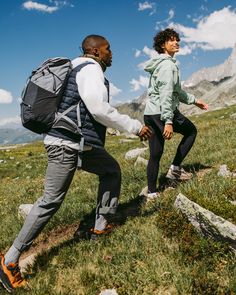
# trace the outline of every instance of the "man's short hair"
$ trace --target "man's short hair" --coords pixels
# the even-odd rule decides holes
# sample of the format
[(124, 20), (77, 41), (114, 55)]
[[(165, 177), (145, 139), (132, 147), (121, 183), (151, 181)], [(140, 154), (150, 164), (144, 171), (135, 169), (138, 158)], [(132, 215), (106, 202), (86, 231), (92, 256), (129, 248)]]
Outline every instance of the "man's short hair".
[(99, 44), (105, 40), (106, 40), (106, 38), (102, 36), (93, 34), (92, 35), (88, 35), (87, 38), (86, 36), (82, 42), (82, 49), (84, 54), (89, 54), (94, 47), (98, 47)]
[(162, 46), (165, 42), (171, 40), (172, 38), (176, 38), (177, 41), (180, 41), (180, 38), (178, 33), (172, 29), (170, 28), (166, 28), (165, 30), (161, 31), (158, 32), (153, 39), (154, 40), (153, 47), (159, 54), (162, 53), (164, 53)]

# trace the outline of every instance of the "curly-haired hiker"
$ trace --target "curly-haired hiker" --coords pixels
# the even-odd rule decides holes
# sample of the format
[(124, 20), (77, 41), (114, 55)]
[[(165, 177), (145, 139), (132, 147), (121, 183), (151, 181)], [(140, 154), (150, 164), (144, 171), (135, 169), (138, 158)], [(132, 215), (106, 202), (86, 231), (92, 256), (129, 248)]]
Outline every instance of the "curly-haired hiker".
[(148, 90), (148, 100), (144, 112), (144, 118), (145, 124), (151, 127), (153, 131), (153, 135), (149, 140), (150, 157), (147, 168), (148, 190), (148, 198), (155, 198), (158, 196), (157, 189), (157, 181), (159, 169), (159, 163), (163, 152), (165, 140), (171, 139), (174, 132), (181, 133), (183, 137), (179, 145), (175, 156), (166, 176), (167, 178), (177, 180), (185, 180), (191, 178), (191, 173), (187, 173), (181, 166), (181, 164), (193, 145), (197, 134), (197, 130), (194, 124), (181, 113), (178, 108), (180, 102), (187, 104), (194, 104), (198, 107), (204, 110), (208, 108), (207, 104), (181, 89), (179, 70), (174, 56), (179, 50), (179, 34), (172, 29), (168, 28), (158, 32), (154, 38), (153, 48), (160, 54), (155, 58), (151, 59), (144, 70), (151, 74)]

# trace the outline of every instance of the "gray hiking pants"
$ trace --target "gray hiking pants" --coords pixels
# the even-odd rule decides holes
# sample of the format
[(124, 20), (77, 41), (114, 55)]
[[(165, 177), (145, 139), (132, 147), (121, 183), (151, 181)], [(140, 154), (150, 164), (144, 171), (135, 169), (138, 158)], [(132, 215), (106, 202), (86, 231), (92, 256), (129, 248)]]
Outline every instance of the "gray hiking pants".
[[(28, 248), (39, 234), (50, 219), (57, 211), (62, 203), (68, 190), (77, 167), (78, 157), (78, 151), (67, 146), (55, 146), (51, 145), (46, 147), (48, 155), (48, 163), (45, 180), (44, 193), (42, 197), (37, 200), (27, 217), (23, 226), (13, 244), (21, 252)], [(99, 186), (98, 190), (96, 214), (114, 214), (116, 211), (118, 203), (118, 198), (120, 194), (121, 178), (121, 173), (119, 165), (117, 161), (103, 149), (94, 149), (81, 153), (82, 161), (82, 169), (89, 172), (99, 175)]]

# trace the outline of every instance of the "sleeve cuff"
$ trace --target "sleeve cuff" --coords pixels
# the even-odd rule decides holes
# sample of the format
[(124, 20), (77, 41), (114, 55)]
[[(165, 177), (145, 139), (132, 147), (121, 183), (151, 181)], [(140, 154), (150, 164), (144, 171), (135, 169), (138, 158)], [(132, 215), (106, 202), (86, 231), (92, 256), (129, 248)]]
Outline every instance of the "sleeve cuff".
[(172, 126), (173, 122), (169, 119), (165, 121), (165, 126), (167, 124), (171, 124)]

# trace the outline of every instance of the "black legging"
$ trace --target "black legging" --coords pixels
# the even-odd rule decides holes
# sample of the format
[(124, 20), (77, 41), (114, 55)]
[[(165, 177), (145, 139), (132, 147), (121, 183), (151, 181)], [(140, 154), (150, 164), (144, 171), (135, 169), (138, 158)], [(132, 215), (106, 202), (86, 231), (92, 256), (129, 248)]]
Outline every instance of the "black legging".
[[(144, 115), (145, 124), (152, 128), (153, 134), (149, 141), (150, 157), (148, 163), (147, 169), (148, 191), (152, 193), (157, 191), (156, 184), (157, 186), (157, 180), (159, 169), (159, 164), (161, 157), (163, 153), (165, 140), (162, 135), (164, 130), (164, 122), (160, 120), (160, 114), (156, 115)], [(180, 165), (192, 147), (195, 140), (197, 134), (197, 130), (194, 124), (177, 110), (174, 112), (173, 125), (173, 131), (184, 135), (179, 145), (174, 159), (172, 164), (176, 166), (180, 166)]]

